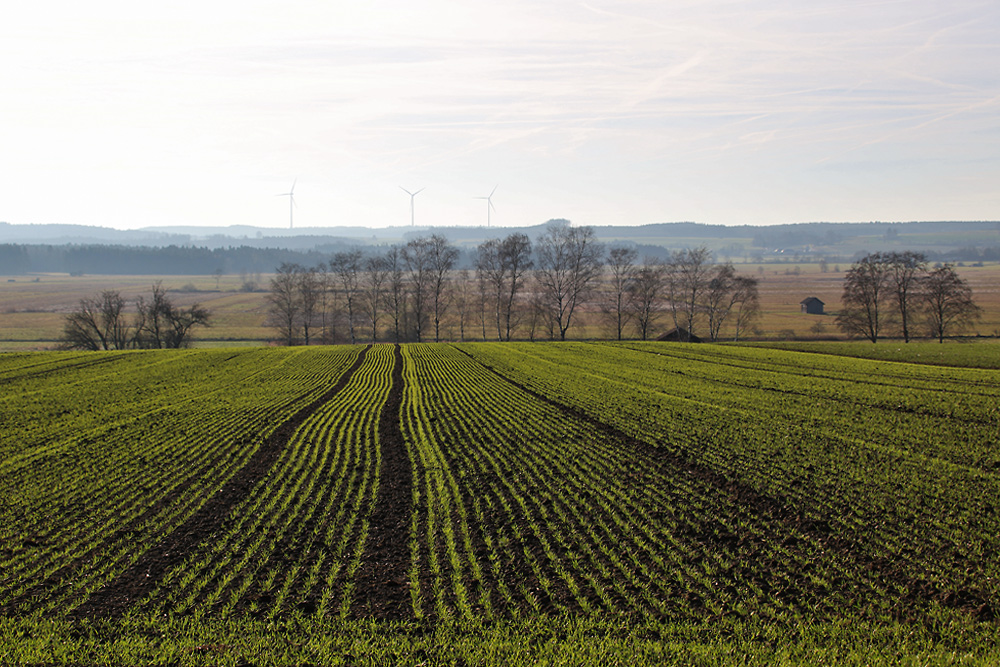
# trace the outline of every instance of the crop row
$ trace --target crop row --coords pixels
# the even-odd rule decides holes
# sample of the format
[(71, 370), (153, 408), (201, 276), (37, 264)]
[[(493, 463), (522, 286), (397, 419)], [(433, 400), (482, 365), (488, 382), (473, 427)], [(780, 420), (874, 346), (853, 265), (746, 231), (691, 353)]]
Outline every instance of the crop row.
[[(942, 459), (955, 465), (1000, 469), (1000, 453), (992, 445), (992, 435), (1000, 429), (1000, 374), (994, 371), (946, 369), (912, 365), (890, 364), (754, 349), (727, 348), (704, 351), (644, 344), (627, 344), (627, 348), (650, 354), (639, 359), (662, 374), (658, 377), (640, 370), (635, 380), (656, 391), (669, 384), (681, 385), (668, 389), (671, 393), (696, 398), (709, 394), (713, 404), (743, 409), (748, 407), (769, 420), (807, 417), (820, 426), (848, 438), (933, 459)], [(592, 352), (584, 349), (581, 357), (604, 353), (608, 346), (601, 346)], [(697, 368), (693, 373), (685, 371), (689, 365)], [(670, 384), (668, 378), (684, 380)]]
[[(812, 364), (814, 355), (722, 348), (691, 352), (681, 345), (618, 346), (581, 344), (560, 346), (463, 346), (479, 360), (538, 393), (561, 402), (770, 499), (786, 514), (797, 515), (810, 535), (829, 536), (830, 543), (901, 588), (902, 597), (935, 597), (973, 605), (997, 599), (1000, 583), (994, 554), (1000, 545), (1000, 518), (995, 501), (1000, 487), (997, 470), (958, 463), (959, 453), (929, 455), (928, 449), (937, 437), (946, 442), (957, 432), (969, 450), (995, 455), (997, 374), (989, 371), (957, 371), (951, 383), (958, 404), (981, 407), (982, 413), (962, 418), (936, 412), (900, 411), (897, 419), (888, 418), (886, 408), (895, 398), (892, 375), (917, 375), (916, 389), (906, 390), (907, 379), (898, 378), (900, 400), (929, 407), (942, 398), (941, 386), (950, 385), (945, 369), (910, 367), (880, 373), (868, 362), (825, 357)], [(879, 391), (872, 391), (872, 382), (884, 384)]]
[[(867, 342), (797, 341), (756, 343), (774, 349), (791, 350), (819, 354), (926, 365), (937, 365), (952, 369), (961, 367), (987, 369), (1000, 369), (1000, 356), (996, 340), (982, 339), (973, 344), (960, 343), (943, 345), (936, 342), (912, 342), (904, 345), (899, 342), (873, 345)], [(742, 345), (755, 345), (754, 342)]]
[(134, 561), (144, 548), (172, 532), (239, 469), (279, 423), (349, 367), (358, 349), (335, 349), (319, 355), (285, 351), (122, 353), (93, 356), (100, 364), (81, 371), (78, 357), (69, 356), (41, 372), (0, 377), (8, 389), (2, 398), (4, 456), (0, 464), (0, 604), (5, 613), (49, 613), (69, 609)]
[(551, 403), (493, 373), (458, 350), (431, 346), (406, 346), (409, 378), (402, 422), (412, 450), (416, 452), (411, 583), (417, 617), (503, 616), (556, 611), (688, 618), (736, 613), (788, 617), (804, 612), (831, 612), (860, 593), (873, 608), (894, 603), (893, 584), (880, 580), (847, 554), (829, 553), (824, 541), (737, 496), (706, 471), (663, 456), (649, 445)]
[(296, 431), (272, 469), (221, 521), (218, 532), (169, 572), (139, 608), (157, 615), (226, 615), (236, 611), (270, 617), (295, 610), (337, 615), (347, 615), (353, 601), (353, 576), (358, 567), (368, 528), (368, 520), (379, 482), (378, 416), (390, 388), (393, 358), (390, 346), (377, 346), (370, 349), (363, 363), (339, 392), (315, 411)]
[(777, 351), (679, 344), (419, 345), (267, 350), (0, 356), (0, 452), (0, 614), (59, 616), (73, 610), (128, 610), (150, 618), (248, 615), (273, 620), (298, 615), (341, 617), (403, 613), (420, 619), (520, 618), (555, 613), (685, 620), (726, 616), (788, 619), (856, 613), (901, 613), (932, 597), (959, 606), (995, 604), (1000, 590), (998, 472), (990, 469), (1000, 377), (996, 372), (888, 365)]

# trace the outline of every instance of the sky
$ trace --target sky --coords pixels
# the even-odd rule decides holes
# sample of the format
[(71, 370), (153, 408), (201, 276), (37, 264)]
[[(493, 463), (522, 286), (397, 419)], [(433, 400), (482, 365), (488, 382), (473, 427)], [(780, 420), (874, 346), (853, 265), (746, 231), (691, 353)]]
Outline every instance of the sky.
[[(490, 224), (501, 227), (538, 224), (559, 217), (585, 226), (686, 221), (730, 225), (827, 221), (1000, 220), (1000, 4), (993, 0), (697, 0), (313, 1), (286, 2), (186, 0), (156, 3), (95, 0), (86, 3), (42, 0), (10, 4), (0, 12), (0, 220), (14, 224), (76, 223), (125, 229), (169, 225), (252, 225), (262, 227), (402, 226), (411, 223), (411, 190), (417, 226), (485, 225), (491, 192)], [(294, 184), (295, 207), (290, 221), (288, 193)]]

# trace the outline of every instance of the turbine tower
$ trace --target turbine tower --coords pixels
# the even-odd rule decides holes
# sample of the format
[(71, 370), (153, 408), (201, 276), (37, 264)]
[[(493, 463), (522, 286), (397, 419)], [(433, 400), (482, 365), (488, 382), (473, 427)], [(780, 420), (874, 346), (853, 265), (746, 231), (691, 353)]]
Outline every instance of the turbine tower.
[(485, 197), (474, 197), (477, 199), (485, 199), (487, 202), (487, 226), (490, 227), (491, 218), (490, 220), (491, 209), (496, 210), (494, 205), (492, 203), (491, 199), (497, 188), (498, 183), (491, 192), (489, 196)]
[(415, 225), (414, 216), (414, 200), (415, 196), (421, 192), (424, 188), (419, 189), (415, 192), (411, 192), (400, 186), (400, 188), (410, 196), (411, 202), (411, 227)]
[(297, 181), (297, 177), (294, 181), (289, 192), (276, 195), (280, 197), (283, 196), (289, 196), (290, 229), (294, 228), (293, 227), (293, 207), (296, 206), (294, 199), (294, 188)]

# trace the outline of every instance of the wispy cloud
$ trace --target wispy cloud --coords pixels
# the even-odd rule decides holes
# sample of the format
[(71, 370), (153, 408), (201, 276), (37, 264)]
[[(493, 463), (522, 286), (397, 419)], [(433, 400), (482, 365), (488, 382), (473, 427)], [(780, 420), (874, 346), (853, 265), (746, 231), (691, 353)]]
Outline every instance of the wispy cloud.
[[(1000, 7), (993, 2), (918, 0), (867, 2), (821, 0), (800, 6), (774, 0), (649, 2), (613, 0), (487, 3), (306, 2), (287, 8), (256, 0), (233, 8), (184, 0), (152, 9), (101, 1), (60, 7), (25, 6), (0, 28), (0, 57), (18, 66), (0, 72), (6, 103), (0, 111), (0, 146), (11, 165), (0, 176), (10, 189), (0, 220), (69, 219), (86, 206), (38, 214), (36, 181), (68, 169), (89, 178), (96, 155), (102, 167), (94, 178), (136, 178), (126, 210), (150, 201), (171, 217), (197, 216), (205, 207), (182, 208), (159, 194), (225, 175), (231, 198), (244, 196), (240, 182), (284, 181), (288, 172), (303, 174), (303, 208), (311, 185), (332, 220), (346, 215), (370, 215), (372, 224), (392, 223), (392, 205), (363, 200), (373, 192), (392, 191), (400, 174), (443, 184), (456, 191), (509, 178), (505, 193), (512, 200), (523, 187), (523, 205), (508, 203), (509, 214), (537, 221), (547, 192), (566, 193), (571, 183), (594, 179), (618, 189), (600, 199), (585, 192), (578, 198), (594, 222), (621, 218), (623, 201), (632, 222), (703, 216), (714, 222), (728, 222), (741, 201), (756, 202), (754, 178), (790, 179), (815, 190), (823, 211), (802, 211), (802, 197), (769, 203), (774, 219), (827, 217), (828, 185), (810, 171), (872, 158), (926, 160), (927, 170), (960, 154), (1000, 173), (995, 134), (1000, 73), (992, 64), (1000, 60)], [(725, 190), (733, 201), (727, 206), (676, 194), (667, 199), (651, 185), (650, 171), (673, 178), (681, 191)], [(270, 213), (248, 204), (233, 215), (263, 224)], [(442, 221), (462, 222), (465, 209), (440, 202)], [(914, 210), (928, 210), (922, 182), (912, 182)], [(857, 186), (877, 207), (878, 183)], [(990, 193), (969, 192), (968, 201), (995, 202)], [(172, 172), (186, 175), (183, 183), (167, 183)], [(983, 182), (977, 178), (957, 181), (962, 188)], [(895, 174), (886, 183), (907, 187)]]

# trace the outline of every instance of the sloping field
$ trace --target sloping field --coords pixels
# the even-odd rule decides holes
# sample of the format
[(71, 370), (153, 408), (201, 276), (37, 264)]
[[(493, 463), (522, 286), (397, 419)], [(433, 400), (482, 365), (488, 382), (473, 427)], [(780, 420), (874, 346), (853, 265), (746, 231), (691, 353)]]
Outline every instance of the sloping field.
[[(646, 345), (574, 345), (471, 348), (476, 357), (528, 390), (579, 410), (582, 416), (657, 446), (661, 456), (698, 472), (715, 483), (712, 514), (725, 523), (736, 507), (751, 511), (749, 522), (711, 532), (729, 535), (737, 545), (756, 533), (754, 519), (777, 521), (762, 533), (769, 548), (781, 544), (779, 560), (765, 568), (769, 582), (782, 586), (779, 570), (790, 573), (785, 588), (809, 610), (821, 602), (843, 610), (842, 593), (856, 612), (863, 606), (902, 616), (933, 600), (992, 617), (1000, 585), (997, 559), (1000, 449), (997, 445), (1000, 379), (995, 371), (891, 364), (761, 349)], [(761, 559), (758, 552), (737, 557), (734, 568)], [(797, 562), (810, 574), (796, 581)]]
[(1000, 372), (990, 369), (916, 365), (774, 349), (666, 344), (527, 343), (0, 355), (0, 662), (168, 662), (184, 664), (381, 664), (385, 661), (442, 664), (644, 662), (728, 662), (741, 655), (765, 662), (813, 662), (819, 651), (840, 662), (864, 664), (908, 656), (923, 665), (996, 659), (1000, 592)]

